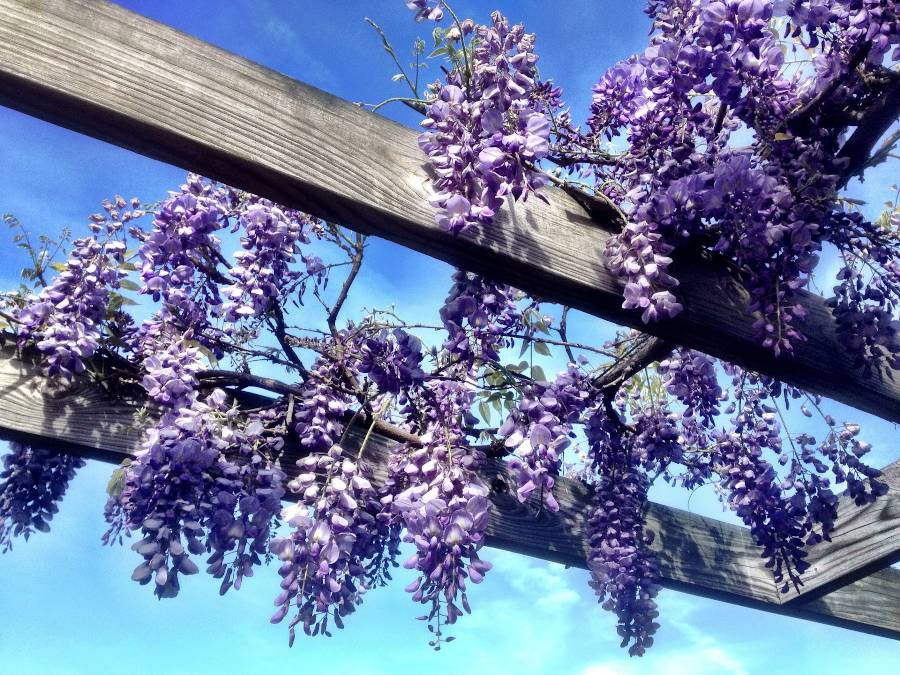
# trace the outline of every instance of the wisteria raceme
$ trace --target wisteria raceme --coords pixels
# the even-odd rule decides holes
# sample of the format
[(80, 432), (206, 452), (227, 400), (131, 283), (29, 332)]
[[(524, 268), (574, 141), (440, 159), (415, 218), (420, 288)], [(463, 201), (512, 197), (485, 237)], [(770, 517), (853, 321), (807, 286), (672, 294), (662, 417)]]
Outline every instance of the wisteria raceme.
[(685, 444), (703, 447), (709, 443), (708, 433), (715, 428), (715, 420), (720, 411), (720, 406), (724, 393), (718, 382), (714, 360), (701, 353), (682, 348), (675, 351), (658, 364), (658, 372), (665, 378), (664, 385), (668, 393), (675, 398), (684, 406), (680, 422)]
[(422, 125), (427, 129), (419, 138), (420, 147), (429, 157), (438, 177), (434, 183), (433, 204), (440, 209), (436, 222), (452, 233), (459, 233), (475, 224), (489, 224), (507, 195), (523, 200), (546, 184), (546, 176), (535, 166), (548, 153), (551, 124), (544, 97), (535, 96), (537, 56), (533, 52), (534, 36), (525, 33), (522, 25), (511, 26), (501, 13), (493, 12), (491, 26), (474, 26), (470, 48), (463, 45), (469, 52), (464, 65), (451, 71), (428, 110)]
[(325, 453), (340, 440), (345, 428), (345, 414), (349, 408), (350, 397), (334, 385), (341, 382), (341, 363), (325, 358), (318, 360), (306, 385), (303, 397), (295, 403), (294, 420), (294, 429), (299, 439), (301, 447), (312, 453)]
[[(278, 609), (270, 621), (277, 623), (283, 620), (294, 604), (298, 610), (289, 623), (289, 642), (293, 644), (296, 626), (301, 623), (307, 635), (329, 635), (329, 620), (338, 628), (344, 628), (343, 618), (354, 611), (371, 584), (377, 583), (378, 573), (382, 571), (384, 548), (392, 545), (392, 553), (396, 555), (396, 537), (377, 524), (376, 517), (380, 505), (358, 452), (356, 458), (336, 443), (325, 452), (308, 455), (298, 462), (301, 472), (288, 486), (299, 495), (298, 504), (284, 509), (283, 519), (294, 528), (291, 535), (274, 539), (270, 547), (282, 563), (280, 570), (282, 591), (274, 602)], [(382, 569), (372, 571), (372, 563)]]
[(106, 215), (93, 215), (90, 226), (93, 235), (73, 241), (72, 250), (64, 268), (36, 298), (31, 298), (18, 314), (20, 345), (32, 341), (45, 356), (45, 372), (51, 376), (70, 378), (85, 371), (85, 362), (94, 355), (101, 339), (101, 324), (106, 319), (110, 302), (110, 292), (118, 287), (124, 274), (119, 267), (124, 261), (126, 246), (121, 235), (122, 225), (143, 214), (139, 211), (122, 211), (128, 204), (119, 196), (115, 202), (104, 202)]
[(3, 464), (0, 470), (0, 552), (11, 551), (13, 538), (21, 536), (27, 541), (32, 533), (50, 531), (49, 523), (58, 511), (58, 506), (78, 468), (84, 466), (84, 461), (78, 457), (18, 442), (12, 440), (9, 453), (3, 456)]
[(421, 340), (402, 329), (397, 328), (391, 331), (383, 328), (374, 332), (367, 332), (360, 346), (358, 372), (367, 375), (376, 385), (381, 393), (397, 395), (422, 381), (426, 375), (421, 367), (423, 357)]
[(566, 372), (559, 374), (553, 382), (547, 383), (536, 382), (524, 391), (518, 404), (498, 430), (498, 436), (504, 438), (505, 446), (516, 453), (509, 463), (518, 484), (516, 495), (523, 503), (537, 488), (543, 502), (550, 511), (556, 511), (560, 508), (553, 493), (555, 479), (560, 473), (563, 452), (569, 447), (574, 436), (573, 426), (579, 419), (590, 396), (591, 383), (574, 364), (570, 364)]
[[(837, 498), (831, 487), (831, 479), (824, 475), (829, 469), (836, 484), (847, 483), (847, 492), (860, 504), (869, 503), (888, 490), (886, 484), (878, 480), (880, 471), (867, 466), (859, 459), (869, 451), (869, 446), (856, 438), (860, 427), (851, 424), (838, 431), (831, 417), (824, 417), (829, 430), (823, 442), (813, 450), (816, 441), (808, 435), (801, 435), (792, 447), (793, 458), (783, 451), (780, 426), (781, 414), (776, 402), (780, 394), (788, 394), (778, 382), (727, 365), (726, 369), (732, 376), (736, 401), (729, 408), (735, 414), (731, 430), (713, 433), (726, 501), (744, 521), (764, 553), (783, 594), (802, 584), (802, 573), (808, 568), (806, 546), (828, 538), (836, 517)], [(774, 466), (766, 457), (767, 453), (779, 457), (779, 463), (791, 465), (786, 478), (779, 477)], [(789, 395), (799, 398), (802, 393), (794, 389)], [(812, 416), (805, 404), (801, 410)], [(831, 461), (830, 468), (819, 458)]]
[(458, 270), (453, 274), (453, 284), (440, 311), (440, 317), (449, 334), (442, 347), (451, 354), (470, 364), (477, 360), (498, 360), (500, 349), (511, 344), (510, 336), (522, 328), (522, 315), (516, 305), (519, 292), (507, 285), (496, 283), (481, 276)]
[(179, 335), (163, 334), (157, 337), (152, 345), (148, 342), (143, 345), (148, 355), (144, 359), (142, 363), (144, 375), (141, 383), (151, 401), (170, 409), (177, 410), (192, 403), (196, 398), (196, 390), (198, 386), (196, 375), (203, 365), (200, 350), (195, 346), (190, 346), (191, 331)]
[(223, 594), (231, 587), (240, 590), (244, 577), (253, 575), (254, 568), (262, 564), (267, 554), (285, 493), (285, 476), (275, 463), (284, 445), (284, 410), (277, 406), (245, 417), (234, 405), (224, 412), (220, 434), (229, 446), (228, 457), (220, 456), (217, 467), (217, 490), (211, 499), (211, 514), (204, 524), (207, 531), (207, 549), (213, 553), (207, 561), (209, 573), (223, 580), (219, 590)]
[(650, 480), (640, 465), (640, 461), (621, 440), (616, 424), (603, 412), (598, 410), (588, 420), (585, 431), (590, 447), (591, 460), (598, 473), (594, 488), (594, 502), (587, 526), (590, 549), (587, 563), (592, 575), (591, 584), (605, 609), (615, 612), (618, 618), (618, 631), (623, 647), (628, 646), (630, 655), (641, 655), (653, 644), (653, 635), (659, 627), (655, 620), (658, 614), (655, 598), (659, 591), (655, 556), (649, 548), (651, 538), (645, 530), (643, 512)]
[[(866, 61), (879, 65), (892, 49), (890, 60), (900, 60), (900, 11), (893, 0), (797, 0), (790, 3), (788, 10), (795, 31), (805, 30), (808, 35), (808, 44), (814, 47), (821, 41), (836, 42), (839, 49), (849, 51), (862, 47), (866, 49)], [(833, 74), (832, 68), (826, 67), (826, 58), (820, 58), (815, 62), (819, 70)]]
[[(242, 250), (235, 252), (236, 263), (229, 271), (235, 282), (223, 289), (224, 300), (221, 310), (227, 322), (235, 322), (243, 318), (260, 316), (281, 300), (285, 292), (301, 275), (320, 276), (324, 270), (323, 262), (317, 257), (300, 253), (300, 244), (309, 244), (310, 217), (300, 212), (284, 209), (268, 200), (251, 196), (238, 206), (235, 228), (243, 232), (241, 239)], [(290, 268), (299, 254), (304, 265), (304, 270)]]
[(762, 556), (767, 558), (767, 566), (772, 568), (776, 583), (780, 584), (782, 593), (787, 592), (792, 584), (798, 587), (803, 583), (799, 576), (810, 566), (805, 560), (807, 554), (804, 547), (803, 509), (798, 507), (782, 493), (774, 467), (761, 457), (766, 444), (777, 431), (764, 428), (760, 434), (747, 434), (719, 438), (718, 442), (726, 473), (723, 487), (729, 490), (728, 503), (749, 528), (755, 540), (763, 549)]
[(176, 596), (180, 588), (179, 575), (190, 575), (198, 573), (198, 566), (190, 556), (205, 553), (203, 521), (210, 516), (212, 508), (211, 500), (218, 492), (215, 475), (219, 461), (228, 444), (220, 435), (211, 414), (225, 405), (224, 391), (218, 390), (206, 401), (194, 400), (191, 405), (166, 412), (155, 427), (149, 428), (143, 447), (126, 471), (124, 488), (113, 504), (107, 504), (107, 516), (111, 527), (103, 539), (109, 542), (121, 537), (121, 529), (139, 532), (142, 538), (131, 547), (145, 559), (134, 571), (132, 578), (143, 585), (154, 581), (154, 592), (159, 598)]
[(434, 639), (429, 643), (436, 649), (449, 640), (441, 626), (453, 624), (465, 612), (470, 612), (466, 580), (479, 584), (492, 565), (479, 557), (490, 510), (487, 487), (474, 472), (483, 458), (478, 452), (463, 447), (460, 421), (472, 404), (472, 393), (464, 384), (457, 382), (438, 382), (427, 387), (421, 407), (425, 420), (419, 432), (423, 447), (400, 446), (390, 455), (388, 492), (383, 499), (387, 516), (399, 519), (406, 531), (404, 541), (414, 544), (415, 552), (403, 566), (419, 571), (419, 577), (405, 588), (414, 600), (429, 606), (429, 613), (419, 618), (430, 622)]
[[(845, 348), (856, 357), (857, 365), (862, 366), (864, 373), (890, 376), (890, 371), (900, 369), (900, 323), (896, 318), (900, 303), (900, 238), (888, 235), (877, 238), (868, 235), (860, 225), (862, 220), (858, 214), (845, 214), (846, 233), (834, 242), (842, 252), (844, 266), (837, 275), (838, 283), (833, 289), (835, 295), (828, 302), (836, 319), (838, 333)], [(894, 212), (888, 217), (900, 222), (900, 213)], [(892, 227), (888, 218), (887, 226)]]
[(210, 309), (222, 305), (219, 288), (211, 277), (221, 253), (221, 241), (217, 233), (226, 225), (226, 217), (231, 207), (232, 195), (228, 190), (191, 173), (179, 191), (172, 193), (160, 206), (154, 216), (152, 231), (143, 236), (138, 252), (142, 262), (141, 273), (143, 284), (141, 292), (164, 304), (163, 318), (178, 325), (182, 331), (193, 327), (199, 338), (209, 321)]

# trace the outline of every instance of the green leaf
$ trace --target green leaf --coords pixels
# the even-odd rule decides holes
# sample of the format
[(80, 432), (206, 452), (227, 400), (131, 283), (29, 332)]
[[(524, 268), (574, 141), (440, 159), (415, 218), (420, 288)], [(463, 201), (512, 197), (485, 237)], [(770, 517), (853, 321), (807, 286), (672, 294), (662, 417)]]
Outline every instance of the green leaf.
[(107, 494), (112, 497), (117, 498), (120, 496), (125, 487), (125, 474), (126, 470), (131, 464), (131, 458), (126, 458), (119, 467), (116, 468), (112, 473), (107, 485)]
[(534, 348), (537, 353), (544, 356), (550, 356), (551, 353), (546, 343), (537, 340), (534, 344)]
[(129, 279), (124, 279), (119, 282), (121, 288), (132, 291), (140, 291), (141, 287), (133, 281)]
[(547, 381), (546, 376), (541, 366), (537, 365), (531, 368), (531, 375), (534, 380), (539, 381)]
[(486, 423), (490, 423), (491, 414), (490, 409), (486, 401), (482, 400), (479, 404), (479, 412)]
[(439, 56), (444, 55), (448, 53), (448, 49), (445, 47), (440, 47), (433, 50), (428, 56), (428, 58), (433, 58)]
[(521, 358), (524, 355), (528, 348), (530, 344), (528, 340), (522, 340), (522, 343), (520, 351), (518, 356)]

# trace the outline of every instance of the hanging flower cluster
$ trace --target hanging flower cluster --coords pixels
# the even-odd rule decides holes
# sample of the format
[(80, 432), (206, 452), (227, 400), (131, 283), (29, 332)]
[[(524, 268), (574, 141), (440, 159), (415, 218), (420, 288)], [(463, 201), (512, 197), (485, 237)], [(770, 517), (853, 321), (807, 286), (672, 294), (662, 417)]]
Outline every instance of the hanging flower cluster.
[(362, 469), (359, 458), (347, 453), (340, 445), (334, 444), (326, 452), (310, 455), (299, 461), (301, 472), (288, 486), (299, 494), (298, 503), (284, 510), (283, 517), (294, 529), (290, 536), (276, 538), (270, 547), (282, 562), (280, 569), (282, 591), (274, 602), (278, 608), (271, 620), (275, 624), (285, 618), (293, 602), (298, 611), (289, 623), (290, 643), (294, 641), (295, 625), (302, 623), (306, 635), (328, 634), (329, 620), (338, 628), (343, 628), (343, 618), (355, 610), (369, 586), (367, 561), (381, 547), (373, 546), (373, 541), (384, 533), (374, 526), (378, 505), (372, 485)]
[(653, 642), (653, 636), (659, 626), (655, 620), (658, 614), (655, 598), (659, 591), (655, 556), (649, 548), (652, 538), (645, 530), (643, 513), (650, 481), (642, 469), (639, 458), (620, 439), (621, 435), (616, 423), (599, 409), (588, 420), (585, 430), (589, 443), (591, 460), (598, 474), (595, 484), (594, 501), (587, 527), (590, 549), (588, 564), (592, 577), (591, 583), (604, 609), (615, 612), (618, 619), (618, 631), (623, 647), (629, 646), (629, 655), (641, 655)]
[(58, 506), (78, 468), (85, 465), (81, 458), (14, 441), (10, 445), (10, 453), (3, 457), (3, 464), (0, 470), (0, 553), (11, 550), (13, 537), (21, 536), (27, 541), (32, 532), (49, 532), (49, 523), (58, 511)]
[(117, 288), (125, 273), (120, 270), (126, 249), (122, 232), (123, 226), (131, 220), (142, 216), (137, 200), (132, 200), (133, 210), (125, 210), (129, 204), (120, 196), (113, 202), (107, 201), (103, 204), (106, 214), (94, 214), (90, 223), (91, 236), (75, 240), (69, 257), (57, 276), (36, 297), (30, 298), (18, 314), (20, 345), (32, 342), (45, 355), (46, 375), (69, 379), (85, 371), (85, 362), (95, 354), (102, 336), (102, 325), (110, 309), (110, 292)]
[(227, 190), (192, 173), (178, 191), (171, 193), (169, 198), (163, 201), (154, 217), (152, 231), (143, 236), (138, 251), (141, 261), (142, 293), (149, 295), (155, 302), (163, 302), (163, 319), (176, 323), (182, 330), (204, 328), (209, 322), (210, 308), (221, 304), (220, 290), (209, 276), (220, 254), (221, 241), (217, 233), (224, 225), (224, 218), (230, 206), (230, 197)]
[(439, 382), (425, 388), (422, 409), (424, 419), (418, 423), (422, 447), (401, 447), (392, 454), (390, 464), (389, 493), (383, 500), (386, 510), (400, 519), (406, 531), (404, 540), (415, 545), (415, 552), (404, 566), (419, 573), (419, 577), (406, 588), (415, 601), (426, 605), (430, 610), (420, 618), (429, 622), (434, 638), (430, 644), (440, 650), (441, 643), (452, 639), (443, 632), (441, 626), (454, 624), (463, 612), (470, 612), (466, 580), (479, 584), (492, 565), (479, 557), (489, 514), (488, 489), (475, 472), (484, 456), (465, 447), (460, 426), (472, 403), (474, 393), (460, 382)]
[[(222, 290), (226, 299), (221, 309), (226, 321), (235, 322), (247, 317), (258, 317), (264, 314), (283, 298), (285, 292), (303, 275), (318, 277), (324, 272), (323, 262), (317, 257), (300, 254), (300, 244), (309, 244), (312, 225), (310, 217), (297, 211), (283, 209), (270, 201), (252, 196), (242, 203), (234, 228), (244, 233), (241, 239), (242, 249), (234, 254), (237, 263), (229, 271), (235, 282)], [(299, 253), (306, 270), (293, 270), (291, 266)]]
[(510, 464), (517, 481), (517, 497), (524, 503), (537, 488), (543, 502), (550, 511), (557, 511), (559, 506), (553, 494), (555, 479), (560, 473), (563, 452), (569, 447), (574, 436), (573, 425), (578, 421), (590, 396), (591, 384), (574, 364), (570, 364), (567, 371), (558, 375), (554, 381), (549, 383), (537, 382), (525, 389), (518, 404), (498, 430), (498, 436), (505, 438), (504, 445), (516, 453)]
[[(718, 486), (728, 504), (748, 525), (783, 593), (802, 585), (801, 575), (808, 568), (806, 547), (823, 539), (828, 540), (837, 516), (837, 496), (832, 489), (833, 484), (847, 483), (846, 491), (859, 505), (868, 503), (887, 492), (887, 485), (879, 479), (881, 472), (863, 463), (861, 459), (871, 448), (858, 440), (859, 427), (853, 423), (838, 431), (833, 419), (826, 415), (824, 420), (829, 430), (823, 442), (814, 450), (815, 438), (802, 434), (792, 446), (790, 455), (784, 451), (781, 436), (781, 411), (777, 404), (780, 396), (786, 401), (804, 396), (801, 392), (771, 379), (750, 373), (729, 364), (725, 371), (731, 374), (735, 400), (726, 411), (733, 415), (731, 428), (713, 434), (722, 481)], [(779, 476), (773, 464), (765, 458), (767, 454), (790, 468), (786, 476)], [(809, 416), (813, 414), (804, 403), (801, 410)], [(811, 398), (809, 403), (818, 410), (818, 402)], [(822, 459), (830, 461), (830, 467)]]
[[(523, 200), (546, 184), (546, 176), (535, 167), (548, 153), (551, 124), (544, 99), (535, 95), (538, 57), (534, 53), (534, 36), (525, 32), (521, 24), (512, 26), (500, 12), (493, 12), (490, 27), (464, 22), (457, 30), (460, 47), (466, 55), (448, 75), (428, 109), (423, 125), (426, 130), (419, 138), (420, 147), (429, 157), (437, 175), (433, 202), (440, 210), (436, 222), (456, 235), (475, 224), (489, 224), (507, 195)], [(421, 3), (409, 3), (419, 18), (425, 15), (437, 21), (444, 17), (439, 7), (430, 10)], [(470, 35), (470, 45), (464, 43)]]
[(499, 358), (499, 350), (512, 343), (511, 338), (522, 326), (522, 314), (515, 303), (520, 293), (510, 286), (494, 282), (480, 275), (474, 275), (458, 269), (453, 275), (453, 284), (440, 312), (440, 317), (449, 335), (443, 346), (450, 354), (471, 365), (477, 360), (495, 360)]

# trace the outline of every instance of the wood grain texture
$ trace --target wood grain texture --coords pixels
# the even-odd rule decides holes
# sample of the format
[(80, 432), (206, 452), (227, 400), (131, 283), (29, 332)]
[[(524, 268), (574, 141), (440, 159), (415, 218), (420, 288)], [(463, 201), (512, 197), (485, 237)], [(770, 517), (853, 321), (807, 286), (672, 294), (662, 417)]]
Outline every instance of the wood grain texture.
[(889, 492), (873, 504), (865, 508), (858, 508), (850, 498), (842, 497), (839, 504), (837, 524), (829, 542), (823, 542), (810, 548), (808, 560), (812, 566), (803, 575), (804, 584), (799, 595), (793, 593), (784, 597), (783, 604), (801, 604), (822, 596), (837, 588), (867, 576), (872, 572), (882, 569), (900, 560), (900, 477), (897, 470), (900, 466), (899, 461), (883, 469), (883, 477), (889, 486)]
[[(654, 532), (654, 548), (658, 554), (662, 585), (682, 591), (775, 612), (900, 638), (900, 604), (895, 602), (900, 586), (877, 575), (856, 581), (811, 602), (785, 604), (746, 529), (652, 502), (647, 511), (648, 528)], [(13, 358), (7, 353), (0, 356), (0, 432), (40, 442), (52, 441), (52, 447), (117, 463), (140, 448), (141, 426), (135, 422), (135, 413), (141, 406), (141, 400), (113, 399), (97, 386), (84, 382), (66, 390), (51, 390), (36, 366)], [(561, 508), (558, 514), (539, 509), (537, 497), (521, 505), (506, 487), (514, 483), (504, 463), (491, 460), (482, 470), (483, 479), (491, 486), (493, 507), (488, 530), (488, 545), (576, 567), (586, 567), (585, 510), (590, 501), (590, 489), (578, 482), (560, 478), (556, 493)], [(377, 432), (370, 439), (363, 455), (374, 471), (376, 481), (385, 480), (388, 454), (397, 441)], [(348, 445), (358, 445), (365, 434), (362, 424), (356, 424), (348, 435)], [(282, 467), (290, 474), (296, 474), (295, 454), (286, 454)], [(877, 616), (858, 604), (864, 602), (878, 608)]]
[(415, 142), (415, 132), (333, 96), (102, 0), (0, 0), (0, 103), (169, 163), (193, 170), (364, 232), (381, 236), (459, 266), (499, 278), (547, 300), (565, 304), (737, 363), (894, 421), (900, 421), (900, 380), (864, 380), (836, 339), (832, 316), (821, 298), (803, 293), (809, 339), (792, 358), (777, 359), (754, 343), (746, 290), (730, 276), (704, 261), (681, 259), (675, 270), (685, 311), (676, 319), (644, 327), (636, 312), (621, 309), (620, 283), (605, 268), (602, 255), (610, 223), (592, 219), (574, 199), (559, 190), (547, 189), (548, 205), (536, 199), (504, 211), (493, 226), (463, 237), (451, 237), (437, 226), (427, 201), (429, 172)]
[[(860, 630), (874, 634), (897, 639), (900, 634), (900, 570), (889, 568), (874, 573), (869, 576), (798, 607), (781, 605), (789, 608), (789, 615)], [(838, 617), (838, 622), (830, 621), (828, 617)]]

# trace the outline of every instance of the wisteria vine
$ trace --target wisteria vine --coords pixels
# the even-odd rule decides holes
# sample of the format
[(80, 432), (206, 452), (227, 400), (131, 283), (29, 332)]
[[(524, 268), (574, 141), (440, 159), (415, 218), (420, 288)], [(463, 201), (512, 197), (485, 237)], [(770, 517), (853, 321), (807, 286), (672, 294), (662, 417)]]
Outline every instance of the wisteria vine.
[[(586, 521), (592, 586), (603, 608), (615, 613), (621, 645), (637, 656), (651, 647), (658, 627), (659, 572), (644, 509), (656, 478), (690, 489), (709, 484), (749, 529), (782, 594), (802, 587), (809, 549), (833, 534), (842, 497), (864, 506), (888, 491), (854, 422), (837, 423), (816, 396), (729, 363), (631, 331), (599, 346), (569, 340), (566, 308), (559, 311), (490, 276), (456, 270), (434, 324), (406, 322), (394, 309), (374, 309), (351, 321), (341, 316), (366, 256), (366, 236), (192, 173), (180, 187), (150, 205), (116, 196), (88, 221), (89, 235), (73, 240), (66, 261), (52, 263), (52, 241), (38, 251), (24, 238), (35, 266), (22, 275), (31, 284), (0, 296), (0, 318), (23, 358), (35, 360), (61, 386), (89, 379), (146, 401), (136, 420), (146, 428), (140, 449), (114, 473), (105, 512), (108, 545), (133, 539), (134, 580), (168, 599), (204, 567), (223, 593), (241, 588), (268, 561), (280, 565), (272, 623), (287, 623), (288, 634), (330, 635), (402, 566), (412, 574), (405, 591), (422, 607), (434, 650), (455, 639), (450, 628), (473, 608), (474, 589), (492, 568), (483, 549), (493, 500), (507, 492), (535, 513), (559, 511), (558, 483), (566, 477), (584, 480), (593, 492)], [(415, 96), (405, 101), (424, 115), (419, 145), (433, 166), (435, 220), (456, 236), (491, 226), (507, 201), (541, 198), (550, 182), (617, 206), (622, 220), (606, 251), (606, 264), (622, 281), (624, 305), (650, 323), (681, 311), (672, 262), (687, 249), (733, 267), (749, 290), (759, 344), (786, 358), (804, 337), (804, 308), (797, 298), (826, 253), (839, 261), (831, 306), (842, 342), (863, 373), (876, 378), (900, 369), (897, 316), (900, 305), (900, 207), (895, 199), (880, 220), (868, 222), (841, 193), (851, 179), (890, 157), (898, 134), (874, 149), (885, 132), (868, 114), (898, 92), (899, 12), (891, 0), (648, 0), (652, 31), (647, 49), (616, 64), (598, 79), (584, 128), (577, 126), (558, 86), (538, 73), (535, 36), (496, 11), (485, 26), (459, 18), (444, 0), (406, 1), (418, 21), (447, 22), (432, 33), (444, 75), (421, 92), (401, 68)], [(0, 550), (10, 550), (13, 538), (45, 531), (81, 459), (15, 442), (0, 471)], [(819, 431), (791, 434), (784, 413), (793, 404)], [(566, 352), (560, 370), (549, 378), (543, 370), (552, 346)]]

